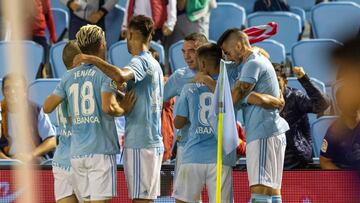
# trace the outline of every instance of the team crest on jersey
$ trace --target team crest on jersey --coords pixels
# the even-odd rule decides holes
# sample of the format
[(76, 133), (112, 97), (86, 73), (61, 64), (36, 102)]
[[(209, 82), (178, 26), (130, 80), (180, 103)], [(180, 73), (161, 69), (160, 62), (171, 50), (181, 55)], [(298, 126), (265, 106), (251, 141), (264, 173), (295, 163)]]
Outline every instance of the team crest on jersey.
[(321, 147), (321, 151), (324, 153), (326, 153), (328, 146), (328, 142), (324, 139)]

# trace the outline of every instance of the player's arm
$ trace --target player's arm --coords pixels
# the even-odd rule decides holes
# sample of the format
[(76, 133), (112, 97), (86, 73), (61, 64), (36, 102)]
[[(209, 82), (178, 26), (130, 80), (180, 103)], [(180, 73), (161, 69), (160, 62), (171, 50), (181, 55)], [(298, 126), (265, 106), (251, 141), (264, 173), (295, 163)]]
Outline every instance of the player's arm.
[(198, 72), (195, 76), (192, 82), (201, 83), (205, 84), (212, 92), (214, 92), (216, 88), (217, 81), (211, 78), (212, 77), (202, 72)]
[(74, 57), (74, 65), (79, 65), (82, 63), (86, 63), (95, 65), (98, 68), (106, 75), (114, 81), (121, 84), (121, 83), (129, 81), (134, 79), (134, 72), (126, 68), (120, 68), (115, 66), (96, 56), (83, 54), (80, 54)]
[(44, 113), (49, 113), (53, 112), (58, 105), (62, 102), (63, 98), (55, 94), (50, 94), (52, 95), (48, 96), (43, 105), (43, 109)]
[(184, 127), (188, 121), (188, 119), (186, 117), (180, 116), (177, 115), (174, 120), (174, 124), (175, 128), (180, 129)]
[(264, 108), (270, 109), (274, 108), (281, 109), (285, 106), (285, 101), (282, 95), (278, 98), (275, 97), (267, 94), (263, 94), (255, 92), (251, 92), (248, 98), (247, 103), (254, 105), (260, 106)]
[(237, 81), (232, 90), (231, 91), (233, 102), (235, 105), (237, 104), (243, 99), (254, 89), (255, 85), (247, 82), (241, 81)]
[(335, 165), (332, 161), (332, 160), (323, 156), (320, 156), (320, 167), (323, 169), (334, 170), (334, 169), (336, 170), (341, 169)]
[(120, 105), (118, 102), (116, 98), (115, 94), (114, 94), (110, 92), (103, 92), (101, 93), (102, 103), (102, 110), (103, 112), (116, 117), (124, 115), (130, 112), (132, 109), (134, 105), (136, 100), (135, 94), (132, 90), (131, 92), (127, 93), (120, 103)]

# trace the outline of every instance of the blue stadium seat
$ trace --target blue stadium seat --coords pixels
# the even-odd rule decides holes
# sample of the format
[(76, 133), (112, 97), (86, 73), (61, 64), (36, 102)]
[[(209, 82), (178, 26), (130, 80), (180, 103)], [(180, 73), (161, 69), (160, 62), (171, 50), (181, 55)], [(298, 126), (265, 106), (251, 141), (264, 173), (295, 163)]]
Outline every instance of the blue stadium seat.
[[(288, 86), (294, 88), (298, 89), (306, 93), (306, 91), (305, 90), (297, 79), (298, 78), (293, 77), (289, 77), (288, 80)], [(324, 83), (319, 80), (315, 78), (311, 78), (311, 82), (325, 95), (326, 93), (326, 88)], [(314, 123), (317, 119), (317, 114), (310, 113), (308, 114), (309, 122), (310, 124)]]
[(292, 61), (295, 66), (302, 66), (307, 74), (310, 76), (318, 79), (325, 83), (327, 87), (331, 85), (335, 80), (335, 73), (331, 70), (334, 70), (331, 63), (330, 58), (330, 51), (334, 48), (341, 45), (340, 43), (335, 40), (327, 39), (314, 39), (312, 40), (304, 40), (297, 43), (292, 47)]
[[(57, 41), (58, 41), (62, 40), (69, 27), (69, 17), (67, 11), (63, 10), (65, 9), (57, 8), (53, 8), (51, 9), (53, 14), (55, 25), (56, 34), (58, 38)], [(49, 38), (49, 33), (48, 29), (46, 29), (46, 34), (48, 40)]]
[(284, 45), (274, 40), (269, 39), (267, 40), (253, 44), (256, 46), (260, 47), (264, 49), (270, 54), (270, 58), (271, 62), (276, 63), (284, 63), (286, 59), (286, 56), (285, 49)]
[(336, 1), (343, 2), (344, 1), (348, 2), (352, 2), (356, 3), (360, 5), (360, 0), (334, 0)]
[(122, 7), (122, 8), (126, 8), (127, 0), (119, 0), (117, 4), (118, 5)]
[(351, 38), (357, 35), (359, 31), (360, 23), (360, 5), (352, 2), (330, 2), (328, 3), (322, 3), (316, 6), (311, 10), (312, 28), (315, 38), (325, 38), (334, 39), (338, 41), (343, 42), (347, 39)]
[(236, 4), (244, 8), (247, 14), (252, 13), (254, 8), (254, 3), (255, 5), (256, 0), (218, 0), (218, 2), (231, 2)]
[[(132, 56), (128, 53), (127, 46), (127, 42), (124, 40), (117, 42), (110, 47), (108, 54), (109, 59), (110, 63), (114, 64), (114, 65), (119, 67), (123, 67), (128, 64)], [(157, 43), (152, 41), (150, 46), (158, 52), (160, 56), (160, 63), (164, 64), (164, 57), (165, 59), (164, 53), (164, 49), (161, 45)]]
[(218, 3), (216, 8), (211, 11), (209, 27), (209, 39), (214, 40), (218, 40), (222, 33), (229, 28), (233, 28), (235, 27), (240, 28), (245, 25), (246, 21), (246, 14), (245, 9), (233, 3)]
[(169, 49), (169, 61), (172, 74), (176, 70), (183, 67), (186, 67), (187, 65), (183, 57), (182, 51), (182, 47), (184, 42), (184, 40), (181, 40), (171, 45)]
[(309, 22), (310, 18), (310, 13), (312, 12), (310, 12), (313, 6), (315, 6), (316, 2), (316, 0), (287, 0), (288, 5), (292, 7), (299, 7), (303, 9), (306, 13), (306, 18)]
[(325, 116), (320, 118), (311, 125), (311, 134), (313, 142), (314, 155), (315, 157), (319, 157), (320, 155), (320, 151), (322, 143), (327, 131), (330, 126), (337, 118), (336, 116)]
[(120, 39), (119, 38), (121, 32), (121, 28), (124, 16), (125, 10), (118, 5), (114, 5), (116, 6), (106, 15), (105, 20), (105, 25), (107, 46), (108, 48)]
[(301, 20), (301, 24), (303, 30), (305, 25), (306, 19), (306, 13), (302, 8), (298, 7), (290, 7), (290, 12), (294, 13), (300, 16)]
[(26, 73), (21, 73), (25, 75), (28, 82), (34, 81), (36, 77), (36, 74), (43, 60), (43, 47), (36, 43), (31, 41), (9, 42), (0, 41), (0, 78), (4, 77), (7, 73), (11, 72), (15, 72), (14, 67), (9, 67), (8, 60), (7, 61), (9, 50), (14, 49), (14, 47), (16, 43), (20, 43), (24, 49), (25, 58), (26, 58), (24, 70), (26, 70)]
[(54, 79), (55, 78), (61, 78), (66, 71), (66, 68), (63, 62), (62, 57), (62, 53), (65, 46), (67, 42), (66, 41), (62, 41), (55, 44), (50, 48), (50, 54), (49, 58)]
[(9, 166), (22, 164), (23, 163), (19, 160), (15, 159), (0, 159), (0, 166)]
[(0, 100), (4, 99), (3, 98), (2, 84), (2, 79), (0, 79)]
[(278, 23), (278, 33), (271, 38), (283, 44), (285, 48), (287, 54), (291, 52), (291, 47), (294, 43), (298, 41), (301, 33), (302, 33), (301, 20), (300, 16), (296, 14), (289, 12), (256, 12), (249, 15), (248, 18), (248, 22), (249, 26), (254, 26), (267, 24), (269, 22), (273, 21)]
[(68, 10), (67, 6), (65, 6), (62, 2), (61, 4), (61, 0), (51, 0), (50, 2), (51, 8), (58, 8), (63, 9), (68, 12)]
[[(29, 93), (28, 95), (30, 100), (41, 106), (42, 106), (45, 100), (53, 91), (57, 85), (60, 81), (60, 79), (38, 79), (29, 85), (28, 91)], [(58, 124), (56, 114), (54, 110), (49, 116), (51, 121), (53, 125), (58, 126)]]

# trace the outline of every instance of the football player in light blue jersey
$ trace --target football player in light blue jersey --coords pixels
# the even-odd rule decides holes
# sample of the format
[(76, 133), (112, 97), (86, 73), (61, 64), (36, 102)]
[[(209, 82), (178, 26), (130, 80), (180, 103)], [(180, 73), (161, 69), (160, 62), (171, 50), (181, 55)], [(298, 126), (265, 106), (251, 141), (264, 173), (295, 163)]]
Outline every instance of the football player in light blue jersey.
[[(280, 194), (285, 150), (286, 146), (286, 140), (285, 133), (289, 128), (287, 123), (279, 114), (279, 110), (275, 108), (271, 109), (266, 109), (260, 106), (254, 105), (245, 105), (243, 108), (245, 127), (245, 132), (247, 143), (246, 150), (248, 175), (250, 188), (252, 195), (251, 202), (270, 202), (277, 203), (281, 202), (281, 198)], [(228, 59), (238, 64), (243, 63), (240, 78), (233, 87), (232, 93), (232, 97), (235, 104), (242, 103), (247, 103), (249, 92), (254, 91), (259, 93), (266, 94), (276, 97), (280, 97), (280, 90), (275, 71), (270, 61), (264, 56), (257, 51), (250, 45), (247, 35), (239, 29), (228, 29), (220, 38), (218, 42), (227, 58)]]
[[(216, 177), (217, 143), (216, 134), (213, 130), (208, 121), (208, 116), (213, 96), (212, 92), (205, 84), (197, 83), (190, 83), (185, 85), (181, 93), (174, 123), (176, 128), (180, 129), (185, 126), (189, 121), (190, 127), (187, 141), (184, 148), (182, 162), (179, 169), (177, 179), (175, 183), (173, 195), (177, 202), (196, 202), (205, 184), (208, 190), (210, 203), (215, 203)], [(197, 53), (199, 68), (216, 81), (219, 73), (220, 62), (222, 55), (221, 49), (215, 44), (207, 44), (198, 48)], [(232, 202), (232, 167), (236, 161), (236, 153), (235, 150), (228, 155), (224, 155), (223, 160), (222, 183), (222, 197), (221, 202), (226, 203)]]
[[(120, 116), (129, 112), (132, 106), (135, 101), (134, 94), (130, 93), (125, 97), (120, 106), (116, 99), (116, 90), (109, 77), (102, 73), (96, 66), (88, 64), (84, 64), (65, 73), (52, 95), (49, 96), (44, 106), (44, 111), (49, 112), (53, 111), (56, 106), (66, 99), (68, 104), (68, 111), (72, 121), (71, 124), (72, 133), (71, 142), (71, 162), (78, 191), (83, 199), (90, 202), (109, 202), (112, 197), (116, 196), (116, 161), (115, 156), (119, 151), (119, 147), (114, 119), (114, 116)], [(102, 29), (95, 25), (88, 25), (82, 27), (76, 35), (76, 40), (81, 52), (99, 57), (104, 59), (106, 52), (105, 35)]]
[(99, 57), (90, 56), (85, 54), (77, 56), (74, 63), (79, 63), (83, 62), (90, 63), (95, 65), (118, 84), (122, 84), (127, 81), (127, 86), (135, 91), (137, 98), (134, 108), (131, 113), (125, 116), (126, 120), (124, 148), (124, 169), (127, 182), (130, 199), (134, 202), (153, 202), (160, 194), (160, 174), (163, 152), (163, 145), (161, 131), (161, 114), (163, 99), (163, 74), (159, 63), (154, 59), (149, 51), (149, 47), (154, 27), (153, 21), (149, 18), (142, 15), (132, 17), (128, 25), (127, 34), (127, 39), (128, 51), (133, 56), (130, 62), (124, 68), (119, 68), (108, 63)]

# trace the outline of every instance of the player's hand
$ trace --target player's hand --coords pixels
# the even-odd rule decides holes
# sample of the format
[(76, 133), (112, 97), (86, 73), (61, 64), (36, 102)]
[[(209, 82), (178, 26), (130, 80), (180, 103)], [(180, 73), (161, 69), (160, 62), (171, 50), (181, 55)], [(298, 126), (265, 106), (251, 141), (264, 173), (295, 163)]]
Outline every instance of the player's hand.
[(285, 100), (281, 91), (280, 90), (280, 95), (278, 99), (280, 100), (280, 105), (277, 107), (281, 112), (285, 106)]
[(204, 84), (213, 92), (215, 91), (216, 85), (216, 81), (211, 78), (210, 76), (205, 73), (200, 71), (200, 72), (197, 73), (194, 78), (192, 82), (195, 83), (200, 83)]
[(172, 34), (172, 33), (171, 29), (164, 24), (162, 28), (162, 32), (164, 36), (168, 36)]
[(300, 79), (301, 78), (305, 75), (305, 71), (304, 71), (303, 67), (294, 67), (293, 69), (293, 73), (294, 73), (296, 77)]
[(133, 91), (128, 92), (125, 96), (123, 100), (122, 100), (120, 104), (121, 104), (122, 109), (123, 108), (125, 112), (124, 114), (126, 115), (131, 112), (135, 104), (137, 98), (136, 97), (134, 90), (131, 90)]
[(75, 12), (79, 10), (80, 8), (80, 4), (78, 2), (74, 1), (72, 2), (71, 2), (69, 6), (72, 11)]
[(79, 54), (75, 56), (73, 60), (73, 67), (76, 67), (82, 64), (82, 63), (86, 63), (91, 64), (92, 62), (91, 58), (93, 57), (90, 55), (83, 54)]
[(92, 23), (95, 24), (104, 16), (104, 12), (100, 10), (98, 11), (97, 11), (91, 14), (88, 20)]
[(127, 83), (126, 82), (120, 83), (116, 82), (117, 89), (122, 92), (127, 92)]

